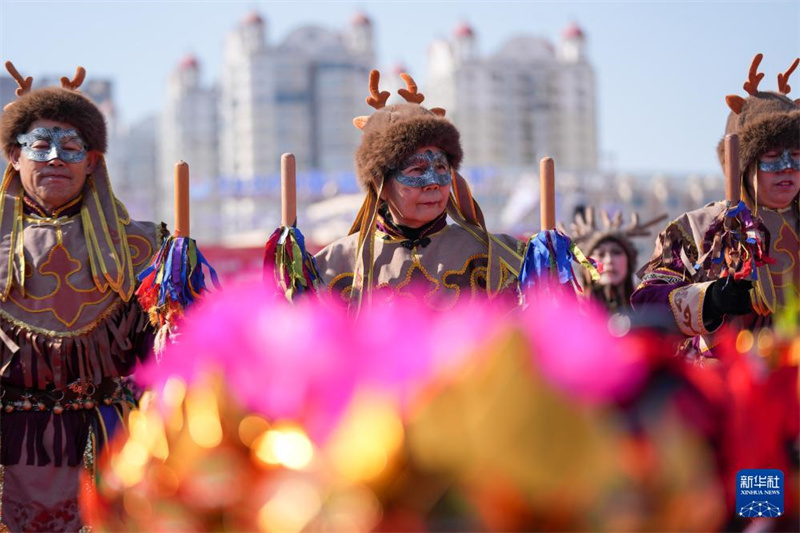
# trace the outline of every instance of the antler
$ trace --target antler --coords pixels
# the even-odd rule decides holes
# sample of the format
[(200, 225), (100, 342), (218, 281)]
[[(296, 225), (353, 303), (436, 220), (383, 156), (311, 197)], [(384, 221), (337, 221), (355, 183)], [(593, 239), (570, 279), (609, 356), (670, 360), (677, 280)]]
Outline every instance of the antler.
[(406, 73), (401, 73), (400, 76), (406, 84), (407, 89), (400, 88), (398, 92), (407, 102), (419, 104), (425, 99), (424, 95), (418, 92), (418, 86), (410, 75)]
[(82, 66), (78, 66), (75, 75), (71, 81), (66, 77), (61, 77), (60, 80), (63, 88), (71, 90), (76, 91), (84, 81), (86, 72)]
[(635, 211), (631, 216), (631, 222), (625, 227), (624, 232), (628, 237), (647, 236), (651, 233), (649, 228), (654, 225), (668, 218), (668, 214), (664, 213), (643, 224), (640, 224), (638, 215)]
[(14, 66), (11, 61), (6, 61), (5, 66), (7, 70), (12, 76), (16, 81), (19, 87), (16, 90), (16, 94), (19, 98), (31, 90), (33, 78), (31, 77), (23, 78), (23, 77)]
[(748, 79), (743, 86), (744, 90), (749, 94), (755, 96), (758, 91), (758, 86), (765, 74), (757, 72), (760, 63), (763, 58), (763, 54), (759, 53), (753, 59), (749, 72)]
[(366, 103), (377, 110), (378, 110), (384, 107), (390, 95), (388, 91), (379, 92), (379, 84), (380, 74), (378, 70), (373, 70), (370, 72), (369, 85), (370, 96), (366, 98)]
[(622, 212), (618, 211), (612, 216), (606, 211), (600, 211), (600, 217), (602, 221), (602, 228), (597, 226), (593, 207), (587, 206), (583, 213), (577, 213), (573, 221), (570, 225), (570, 237), (577, 243), (591, 239), (596, 235), (605, 234), (614, 234), (627, 238), (642, 237), (650, 235), (652, 226), (659, 223), (669, 216), (665, 213), (660, 215), (643, 224), (639, 223), (639, 217), (636, 211), (632, 213), (628, 222), (624, 223)]
[(780, 73), (777, 75), (778, 79), (778, 86), (779, 92), (785, 95), (788, 95), (792, 87), (788, 84), (788, 79), (800, 63), (800, 58), (796, 58), (795, 60), (786, 72), (782, 74)]
[[(569, 235), (577, 244), (591, 237), (597, 230), (595, 223), (594, 210), (592, 206), (587, 206), (582, 213), (580, 212), (576, 213), (573, 220), (570, 224), (570, 228)], [(560, 230), (564, 233), (568, 233), (563, 229), (563, 225), (560, 225), (556, 228)]]

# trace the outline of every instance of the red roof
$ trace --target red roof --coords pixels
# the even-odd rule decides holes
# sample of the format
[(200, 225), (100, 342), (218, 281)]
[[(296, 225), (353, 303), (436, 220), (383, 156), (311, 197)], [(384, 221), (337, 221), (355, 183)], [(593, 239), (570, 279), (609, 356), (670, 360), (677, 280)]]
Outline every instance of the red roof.
[(194, 69), (198, 68), (198, 62), (197, 58), (193, 54), (189, 54), (182, 59), (179, 64), (179, 70), (186, 70), (191, 68)]
[(391, 71), (395, 76), (399, 76), (399, 74), (408, 72), (408, 69), (404, 62), (398, 62), (393, 65)]
[(454, 35), (457, 37), (474, 37), (474, 31), (472, 27), (466, 22), (461, 22), (454, 30)]
[(352, 25), (358, 26), (363, 25), (367, 25), (367, 26), (371, 25), (371, 19), (363, 12), (358, 12), (353, 15), (351, 21)]
[(566, 39), (577, 38), (584, 38), (585, 35), (581, 27), (575, 22), (571, 22), (562, 32), (562, 37)]
[(243, 20), (243, 25), (256, 25), (254, 24), (263, 25), (264, 23), (264, 19), (257, 11), (253, 11), (247, 15)]

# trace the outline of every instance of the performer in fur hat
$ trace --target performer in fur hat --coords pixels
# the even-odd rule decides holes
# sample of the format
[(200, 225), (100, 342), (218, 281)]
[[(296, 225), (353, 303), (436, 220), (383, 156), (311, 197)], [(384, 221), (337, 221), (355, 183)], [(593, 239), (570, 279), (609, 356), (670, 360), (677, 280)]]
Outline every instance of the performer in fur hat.
[(363, 131), (363, 138), (355, 156), (357, 177), (367, 196), (348, 236), (326, 247), (315, 257), (322, 281), (332, 295), (358, 306), (377, 297), (395, 297), (415, 287), (424, 294), (425, 301), (435, 308), (444, 309), (479, 294), (493, 297), (501, 293), (514, 294), (523, 244), (512, 236), (491, 234), (486, 229), (482, 213), (466, 182), (457, 172), (463, 156), (458, 130), (444, 117), (445, 111), (440, 108), (427, 109), (421, 105), (424, 97), (408, 74), (401, 75), (408, 88), (397, 91), (407, 102), (386, 107), (389, 91), (378, 91), (379, 73), (373, 70), (370, 75), (370, 95), (366, 102), (377, 110), (374, 114), (354, 119), (354, 124)]
[[(762, 92), (757, 88), (764, 75), (757, 72), (762, 55), (754, 57), (744, 89), (749, 93), (746, 98), (730, 95), (725, 98), (731, 110), (724, 133), (736, 133), (740, 140), (741, 197), (753, 218), (748, 234), (763, 236), (764, 250), (771, 259), (754, 263), (755, 276), (732, 275), (721, 277), (713, 271), (726, 263), (720, 255), (719, 236), (722, 229), (721, 221), (737, 206), (726, 206), (726, 202), (716, 202), (676, 218), (658, 237), (653, 258), (639, 273), (643, 281), (632, 296), (632, 303), (636, 309), (650, 304), (669, 306), (679, 329), (693, 340), (692, 348), (704, 355), (713, 345), (711, 334), (725, 322), (735, 321), (740, 327), (756, 328), (769, 324), (773, 314), (779, 311), (789, 299), (797, 298), (800, 285), (800, 218), (798, 204), (800, 185), (800, 100), (790, 100), (788, 78), (800, 62), (797, 58), (787, 71), (778, 75), (778, 92)], [(720, 161), (724, 166), (726, 144), (721, 140), (718, 146)], [(753, 262), (740, 265), (750, 269)]]
[(0, 143), (9, 162), (0, 189), (0, 337), (2, 464), (0, 487), (2, 494), (1, 531), (76, 531), (82, 528), (77, 499), (81, 469), (92, 469), (96, 452), (102, 447), (135, 399), (122, 381), (151, 350), (153, 334), (148, 318), (134, 296), (138, 275), (158, 249), (165, 232), (163, 225), (131, 220), (121, 202), (114, 196), (103, 156), (107, 146), (106, 122), (98, 107), (78, 91), (86, 73), (80, 66), (73, 81), (62, 77), (62, 86), (31, 90), (32, 78), (23, 78), (8, 61), (7, 68), (19, 82), (18, 99), (7, 106), (0, 122)]

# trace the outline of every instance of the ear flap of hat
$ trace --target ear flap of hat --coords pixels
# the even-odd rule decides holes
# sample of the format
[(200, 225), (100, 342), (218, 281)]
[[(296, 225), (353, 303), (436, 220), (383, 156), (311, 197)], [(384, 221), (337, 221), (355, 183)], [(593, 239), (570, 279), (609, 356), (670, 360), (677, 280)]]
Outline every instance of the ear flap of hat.
[[(796, 59), (786, 71), (778, 74), (778, 92), (759, 91), (758, 87), (765, 75), (757, 70), (764, 55), (758, 53), (751, 63), (747, 80), (743, 86), (748, 94), (747, 99), (734, 95), (727, 95), (725, 99), (732, 112), (728, 117), (724, 134), (737, 133), (740, 139), (740, 167), (743, 172), (765, 150), (800, 146), (800, 99), (793, 101), (786, 96), (791, 88), (788, 82), (790, 76), (800, 63), (800, 59)], [(720, 163), (725, 168), (724, 135), (716, 147)]]
[(466, 221), (475, 226), (485, 229), (485, 221), (484, 216), (479, 206), (472, 196), (469, 186), (464, 178), (456, 171), (453, 170), (451, 172), (453, 178), (452, 183), (452, 194), (451, 201), (453, 205), (463, 217)]

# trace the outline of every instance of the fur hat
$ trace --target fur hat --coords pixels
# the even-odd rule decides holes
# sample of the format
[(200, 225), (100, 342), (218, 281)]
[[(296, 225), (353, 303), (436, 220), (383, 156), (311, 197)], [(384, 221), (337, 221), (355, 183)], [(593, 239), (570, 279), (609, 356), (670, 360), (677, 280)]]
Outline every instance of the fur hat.
[(18, 146), (17, 136), (28, 131), (32, 123), (40, 119), (47, 119), (70, 124), (77, 128), (87, 145), (87, 149), (104, 153), (107, 147), (107, 130), (104, 116), (95, 104), (77, 90), (85, 75), (83, 68), (79, 67), (75, 78), (71, 81), (62, 77), (62, 87), (50, 87), (34, 90), (30, 89), (32, 81), (30, 77), (24, 80), (8, 61), (6, 65), (21, 87), (17, 91), (18, 99), (6, 106), (0, 121), (0, 140), (6, 157), (10, 156), (11, 150)]
[(401, 162), (413, 153), (417, 148), (428, 145), (435, 146), (445, 152), (452, 167), (457, 170), (463, 157), (459, 132), (451, 122), (444, 118), (445, 111), (440, 108), (428, 109), (420, 105), (425, 96), (417, 91), (417, 86), (408, 74), (400, 74), (408, 87), (398, 91), (408, 102), (385, 107), (385, 102), (389, 95), (388, 91), (378, 92), (379, 73), (373, 70), (370, 75), (370, 95), (366, 102), (377, 109), (372, 116), (354, 118), (354, 124), (363, 131), (362, 141), (355, 155), (356, 172), (359, 183), (365, 190), (378, 190), (384, 178), (390, 170), (397, 169)]
[[(778, 75), (778, 85), (779, 93), (758, 91), (758, 85), (764, 75), (757, 72), (763, 54), (757, 54), (751, 65), (748, 79), (743, 86), (749, 95), (746, 99), (735, 95), (727, 95), (726, 101), (731, 110), (726, 125), (725, 134), (738, 133), (740, 144), (739, 164), (743, 173), (762, 152), (772, 149), (800, 148), (800, 100), (792, 100), (786, 96), (791, 88), (788, 83), (788, 78), (800, 62), (800, 58), (795, 60), (791, 67), (784, 73)], [(724, 169), (724, 135), (716, 147), (720, 162)]]

